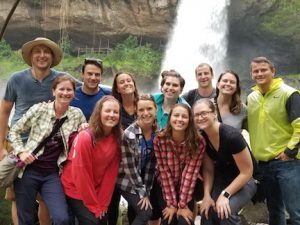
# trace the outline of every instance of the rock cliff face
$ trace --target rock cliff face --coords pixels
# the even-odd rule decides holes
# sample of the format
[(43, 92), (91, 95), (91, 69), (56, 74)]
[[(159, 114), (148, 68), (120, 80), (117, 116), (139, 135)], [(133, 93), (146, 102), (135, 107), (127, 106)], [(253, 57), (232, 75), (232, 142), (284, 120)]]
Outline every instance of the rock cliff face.
[(300, 73), (300, 66), (299, 62), (300, 58), (300, 26), (299, 19), (300, 1), (291, 0), (293, 1), (277, 0), (272, 1), (266, 0), (231, 0), (231, 4), (229, 8), (229, 31), (228, 64), (233, 68), (239, 68), (240, 71), (248, 71), (244, 76), (249, 76), (249, 60), (254, 57), (263, 55), (272, 59), (275, 63), (277, 71), (284, 74), (291, 73)]
[[(18, 48), (26, 41), (39, 36), (47, 36), (57, 41), (68, 35), (75, 47), (103, 47), (112, 46), (119, 41), (125, 39), (129, 34), (137, 36), (141, 42), (151, 42), (156, 47), (164, 46), (167, 41), (176, 17), (176, 11), (179, 0), (22, 0), (16, 10), (9, 24), (4, 37), (14, 48)], [(239, 72), (248, 71), (249, 60), (254, 56), (263, 55), (270, 57), (275, 61), (279, 70), (285, 73), (300, 73), (300, 25), (299, 20), (300, 0), (232, 0), (228, 10), (229, 26), (228, 66), (235, 69)], [(0, 9), (0, 25), (4, 23), (5, 18), (13, 4), (12, 0), (1, 0)]]
[[(167, 40), (167, 36), (172, 26), (176, 13), (177, 0), (22, 0), (19, 4), (9, 24), (5, 34), (5, 38), (13, 47), (17, 47), (26, 40), (29, 40), (37, 36), (47, 36), (57, 40), (60, 38), (67, 33), (75, 46), (85, 46), (94, 47), (104, 46), (122, 39), (130, 34), (140, 37), (141, 41), (164, 42)], [(1, 0), (0, 15), (0, 24), (3, 24), (7, 14), (14, 3), (10, 0)]]

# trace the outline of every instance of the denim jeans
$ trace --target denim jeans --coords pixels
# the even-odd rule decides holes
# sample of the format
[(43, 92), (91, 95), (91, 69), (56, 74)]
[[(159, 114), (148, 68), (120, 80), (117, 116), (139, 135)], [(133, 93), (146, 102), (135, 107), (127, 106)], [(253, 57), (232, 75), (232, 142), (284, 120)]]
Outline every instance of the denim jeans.
[(296, 159), (295, 160), (289, 161), (273, 160), (265, 163), (259, 163), (259, 166), (262, 172), (264, 177), (263, 184), (266, 191), (267, 206), (269, 213), (269, 225), (286, 225), (285, 210), (286, 210), (290, 216), (290, 220), (292, 225), (300, 225), (300, 160)]
[(47, 174), (41, 173), (32, 169), (26, 169), (21, 179), (17, 178), (14, 183), (14, 188), (16, 197), (17, 211), (18, 215), (19, 225), (30, 225), (35, 224), (36, 199), (37, 192), (40, 193), (47, 207), (53, 224), (56, 225), (69, 225), (69, 220), (68, 209), (64, 192), (63, 190), (58, 172)]
[[(210, 209), (208, 215), (208, 219), (206, 219), (204, 215), (201, 218), (201, 224), (204, 225), (242, 225), (242, 222), (240, 217), (237, 213), (245, 206), (247, 202), (249, 202), (254, 195), (257, 189), (257, 186), (254, 180), (254, 179), (251, 178), (243, 188), (241, 188), (238, 192), (231, 196), (229, 202), (231, 213), (231, 214), (228, 219), (226, 219), (220, 220), (218, 217), (216, 212), (211, 208)], [(223, 180), (223, 177), (217, 176), (216, 175), (214, 182), (213, 189), (211, 195), (212, 199), (216, 202), (218, 198), (221, 193), (229, 184)]]

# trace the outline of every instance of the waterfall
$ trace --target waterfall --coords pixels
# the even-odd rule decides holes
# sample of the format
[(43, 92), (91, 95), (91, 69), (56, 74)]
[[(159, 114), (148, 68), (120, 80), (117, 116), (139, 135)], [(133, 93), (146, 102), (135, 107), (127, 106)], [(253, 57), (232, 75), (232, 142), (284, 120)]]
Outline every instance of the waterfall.
[(176, 23), (173, 30), (171, 38), (167, 46), (162, 66), (162, 70), (176, 69), (185, 79), (186, 83), (184, 92), (197, 87), (197, 83), (195, 79), (195, 69), (197, 65), (204, 62), (209, 64), (213, 67), (214, 73), (214, 78), (217, 78), (222, 71), (226, 68), (225, 60), (227, 48), (227, 8), (230, 4), (230, 0), (211, 0), (207, 1), (197, 0), (180, 0), (177, 13)]

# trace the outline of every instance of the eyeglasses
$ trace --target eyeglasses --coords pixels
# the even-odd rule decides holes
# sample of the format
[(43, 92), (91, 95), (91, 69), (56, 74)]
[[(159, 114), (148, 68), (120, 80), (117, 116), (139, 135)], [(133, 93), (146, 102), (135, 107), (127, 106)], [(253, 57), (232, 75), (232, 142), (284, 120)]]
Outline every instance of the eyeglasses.
[(195, 115), (193, 116), (198, 117), (201, 116), (203, 118), (208, 118), (206, 117), (210, 116), (208, 115), (214, 111), (204, 111), (202, 112), (193, 114)]
[(102, 60), (94, 58), (85, 58), (84, 60), (84, 64), (90, 64), (88, 63), (96, 64), (102, 68), (103, 68), (103, 65)]

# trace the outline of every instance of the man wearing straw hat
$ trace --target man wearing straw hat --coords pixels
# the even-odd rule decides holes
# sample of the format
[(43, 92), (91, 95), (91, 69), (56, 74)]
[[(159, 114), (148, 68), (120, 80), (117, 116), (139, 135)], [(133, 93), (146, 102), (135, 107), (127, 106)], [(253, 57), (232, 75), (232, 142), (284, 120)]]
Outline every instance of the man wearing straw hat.
[[(6, 138), (6, 134), (5, 132), (13, 106), (15, 106), (15, 110), (11, 120), (11, 126), (16, 123), (29, 108), (33, 105), (40, 102), (46, 102), (53, 99), (52, 90), (52, 81), (61, 73), (52, 69), (52, 68), (60, 63), (63, 53), (61, 48), (54, 42), (49, 39), (41, 37), (35, 39), (24, 44), (21, 49), (23, 61), (31, 67), (29, 68), (12, 74), (7, 84), (4, 96), (0, 103), (0, 160), (4, 157), (7, 152), (3, 145)], [(16, 213), (15, 202), (12, 196), (13, 194), (12, 188), (8, 188), (6, 199), (13, 200), (12, 214), (14, 225), (18, 224)], [(45, 209), (40, 214), (40, 225), (51, 224), (48, 217), (46, 207), (40, 207)], [(24, 142), (28, 135), (27, 135), (23, 137)]]

